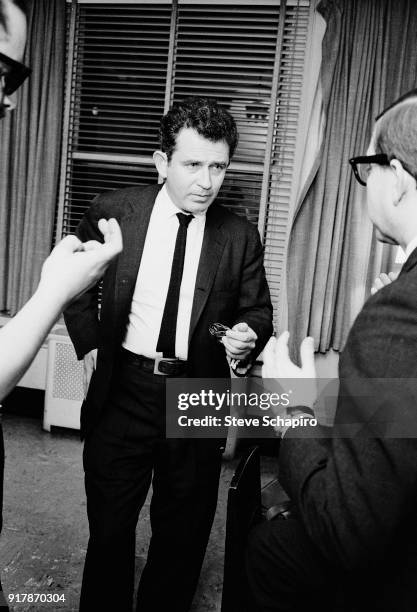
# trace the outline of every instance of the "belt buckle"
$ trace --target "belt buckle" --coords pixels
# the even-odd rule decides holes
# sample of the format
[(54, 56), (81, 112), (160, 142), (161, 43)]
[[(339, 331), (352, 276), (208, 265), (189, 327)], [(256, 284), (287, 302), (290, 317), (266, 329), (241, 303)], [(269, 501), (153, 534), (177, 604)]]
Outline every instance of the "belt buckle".
[(159, 356), (154, 358), (156, 359), (155, 360), (153, 373), (157, 375), (161, 375), (166, 376), (172, 375), (172, 373), (168, 372), (161, 371), (159, 368), (160, 363), (174, 363), (180, 361), (176, 358), (166, 358)]

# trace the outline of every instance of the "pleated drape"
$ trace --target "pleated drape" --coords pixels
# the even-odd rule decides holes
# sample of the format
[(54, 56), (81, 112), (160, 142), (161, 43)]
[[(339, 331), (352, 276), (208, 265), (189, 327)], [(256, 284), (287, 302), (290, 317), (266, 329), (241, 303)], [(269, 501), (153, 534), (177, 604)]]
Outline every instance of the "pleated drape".
[(389, 269), (395, 256), (394, 249), (376, 245), (371, 224), (366, 214), (366, 190), (356, 183), (347, 162), (350, 157), (366, 153), (375, 118), (381, 110), (401, 95), (417, 85), (417, 4), (411, 0), (322, 0), (317, 8), (328, 23), (323, 42), (321, 77), (325, 126), (322, 146), (295, 215), (290, 236), (287, 271), (289, 318), (293, 358), (300, 341), (307, 335), (314, 336), (316, 350), (324, 352), (330, 349), (340, 350), (343, 346), (352, 323), (369, 291), (371, 281), (379, 271)]
[(62, 127), (65, 57), (65, 0), (32, 0), (28, 22), (28, 39), (24, 62), (34, 70), (18, 94), (17, 107), (0, 126), (0, 310), (5, 310), (13, 314), (24, 304), (33, 292), (38, 282), (43, 261), (50, 251), (57, 198)]

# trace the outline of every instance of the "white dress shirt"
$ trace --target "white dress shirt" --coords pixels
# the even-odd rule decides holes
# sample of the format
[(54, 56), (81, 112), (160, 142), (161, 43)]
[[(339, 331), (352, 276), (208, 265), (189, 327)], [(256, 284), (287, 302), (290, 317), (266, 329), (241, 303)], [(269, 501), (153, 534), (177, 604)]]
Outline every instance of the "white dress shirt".
[[(182, 211), (174, 205), (164, 185), (157, 195), (147, 231), (143, 252), (133, 297), (123, 347), (130, 351), (152, 359), (161, 354), (156, 351), (160, 328), (168, 290), (179, 222), (176, 214)], [(192, 306), (198, 266), (201, 253), (206, 218), (205, 213), (195, 216), (188, 226), (183, 275), (181, 284), (176, 333), (176, 357), (186, 360), (188, 355), (188, 341)]]

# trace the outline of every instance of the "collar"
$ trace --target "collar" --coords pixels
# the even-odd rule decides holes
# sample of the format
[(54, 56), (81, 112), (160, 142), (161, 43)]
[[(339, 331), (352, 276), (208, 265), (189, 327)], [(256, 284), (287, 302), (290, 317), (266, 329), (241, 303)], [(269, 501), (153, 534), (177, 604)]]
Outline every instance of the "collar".
[(154, 213), (161, 219), (169, 219), (176, 215), (180, 210), (172, 201), (169, 195), (165, 184), (158, 193), (155, 200)]
[(405, 250), (405, 260), (407, 259), (417, 246), (417, 236), (415, 236), (408, 244)]
[[(171, 218), (176, 215), (180, 212), (184, 214), (191, 214), (182, 210), (174, 204), (168, 192), (166, 185), (164, 184), (158, 193), (155, 202), (154, 211), (158, 218), (163, 219), (167, 219)], [(193, 223), (197, 222), (201, 222), (205, 220), (207, 210), (203, 212), (198, 214), (194, 213), (195, 222), (194, 220)]]

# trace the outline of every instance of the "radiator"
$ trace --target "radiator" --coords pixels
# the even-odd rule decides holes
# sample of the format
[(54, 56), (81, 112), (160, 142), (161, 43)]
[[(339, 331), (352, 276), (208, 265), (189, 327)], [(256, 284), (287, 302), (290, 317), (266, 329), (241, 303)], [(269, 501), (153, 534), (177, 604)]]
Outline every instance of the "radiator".
[(43, 428), (48, 431), (54, 426), (66, 427), (76, 429), (80, 429), (80, 410), (83, 399), (83, 361), (78, 361), (73, 347), (65, 328), (61, 328), (48, 336), (48, 350), (46, 383)]

